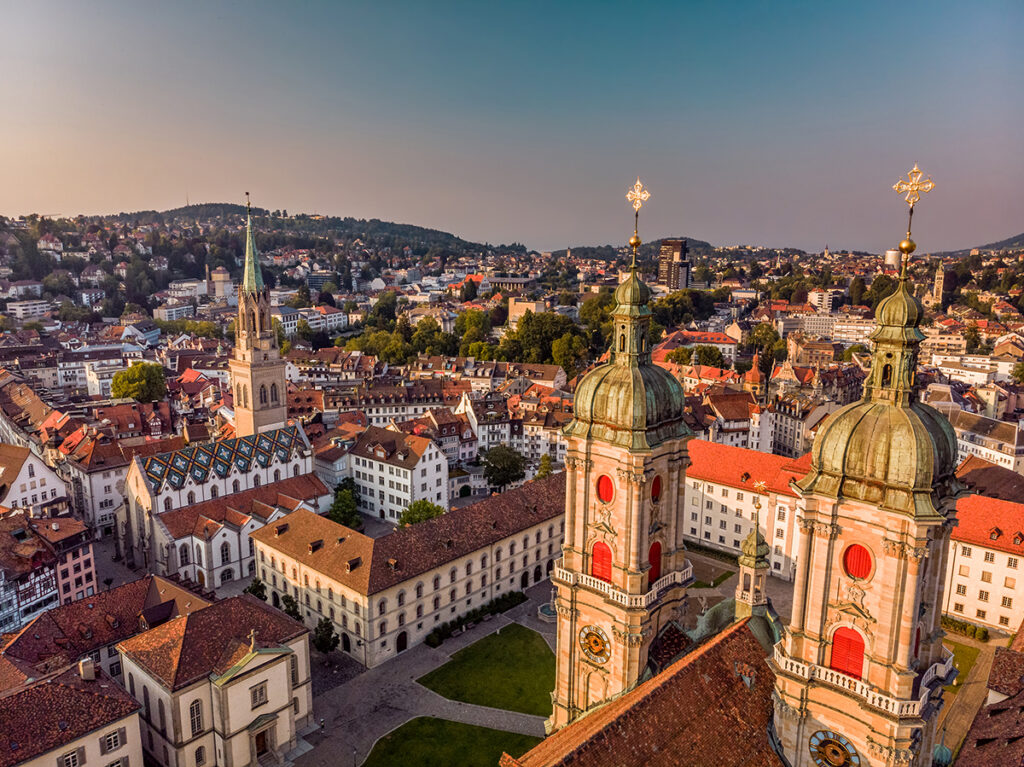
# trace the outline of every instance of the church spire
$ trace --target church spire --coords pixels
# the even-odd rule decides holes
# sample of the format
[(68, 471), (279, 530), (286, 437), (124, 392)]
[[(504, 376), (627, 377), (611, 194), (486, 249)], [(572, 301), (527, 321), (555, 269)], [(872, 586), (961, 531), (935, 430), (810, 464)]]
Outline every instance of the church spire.
[(904, 408), (916, 399), (916, 371), (920, 343), (926, 338), (919, 327), (923, 312), (921, 304), (913, 295), (909, 287), (909, 260), (917, 245), (911, 238), (911, 226), (915, 203), (919, 202), (921, 192), (928, 192), (936, 186), (930, 177), (922, 181), (923, 172), (916, 165), (908, 174), (909, 181), (900, 180), (893, 188), (900, 194), (906, 193), (905, 199), (909, 206), (907, 237), (898, 245), (902, 256), (901, 270), (896, 290), (879, 304), (876, 313), (876, 328), (870, 336), (875, 345), (871, 371), (864, 393), (864, 399), (877, 402), (888, 402)]
[(629, 241), (632, 251), (632, 260), (628, 277), (617, 288), (614, 295), (616, 304), (611, 313), (615, 324), (614, 344), (612, 357), (615, 364), (630, 367), (652, 364), (648, 339), (651, 312), (648, 305), (651, 297), (651, 292), (647, 285), (641, 280), (636, 263), (638, 248), (642, 242), (638, 234), (638, 215), (643, 203), (651, 197), (638, 178), (635, 184), (626, 195), (635, 212), (634, 232)]
[(256, 248), (251, 219), (251, 206), (248, 192), (246, 192), (246, 207), (247, 215), (245, 261), (243, 273), (242, 293), (254, 294), (263, 290), (264, 286), (262, 275), (258, 260), (258, 252)]

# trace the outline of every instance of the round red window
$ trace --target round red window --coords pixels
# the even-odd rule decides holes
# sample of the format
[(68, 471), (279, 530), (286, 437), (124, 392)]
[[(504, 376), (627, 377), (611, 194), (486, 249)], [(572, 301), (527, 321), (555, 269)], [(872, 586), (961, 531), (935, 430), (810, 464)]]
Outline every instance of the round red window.
[(662, 484), (660, 476), (655, 476), (651, 486), (651, 500), (656, 503), (660, 500), (662, 489)]
[(848, 547), (843, 556), (843, 563), (845, 572), (851, 577), (861, 579), (866, 578), (870, 575), (872, 568), (872, 559), (870, 553), (863, 545), (855, 544)]
[(598, 478), (597, 485), (597, 491), (599, 499), (606, 504), (614, 498), (614, 486), (610, 477), (606, 475), (602, 475)]

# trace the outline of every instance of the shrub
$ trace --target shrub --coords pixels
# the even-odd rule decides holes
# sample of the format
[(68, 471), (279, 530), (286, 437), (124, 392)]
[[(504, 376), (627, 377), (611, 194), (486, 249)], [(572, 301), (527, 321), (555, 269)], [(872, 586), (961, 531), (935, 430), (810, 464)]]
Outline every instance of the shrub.
[(987, 642), (989, 638), (989, 632), (987, 627), (977, 627), (976, 633), (975, 635), (978, 640), (983, 642)]

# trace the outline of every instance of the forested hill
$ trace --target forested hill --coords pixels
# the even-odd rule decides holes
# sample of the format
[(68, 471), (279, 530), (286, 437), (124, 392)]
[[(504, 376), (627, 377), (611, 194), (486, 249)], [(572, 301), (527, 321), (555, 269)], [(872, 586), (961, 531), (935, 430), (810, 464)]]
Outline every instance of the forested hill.
[[(686, 239), (690, 256), (697, 256), (710, 255), (713, 251), (713, 246), (708, 242), (694, 238), (682, 236), (674, 236), (651, 241), (641, 245), (638, 252), (641, 259), (654, 259), (658, 257), (663, 239)], [(625, 247), (625, 243), (618, 247), (610, 245), (596, 246), (570, 246), (573, 257), (607, 261), (618, 258), (620, 248)], [(566, 254), (566, 249), (552, 252), (553, 257), (564, 258)]]
[[(994, 251), (1017, 249), (1024, 248), (1024, 233), (1006, 238), (1002, 240), (975, 247), (983, 251), (989, 250)], [(973, 248), (968, 248), (956, 251), (948, 251), (935, 254), (943, 256), (963, 256), (968, 255)]]

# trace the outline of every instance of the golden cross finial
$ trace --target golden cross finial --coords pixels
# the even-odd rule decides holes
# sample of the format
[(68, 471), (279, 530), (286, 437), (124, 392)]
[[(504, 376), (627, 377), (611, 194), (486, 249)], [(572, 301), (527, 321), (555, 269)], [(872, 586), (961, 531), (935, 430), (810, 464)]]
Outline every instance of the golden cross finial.
[(627, 193), (626, 198), (631, 203), (633, 208), (637, 213), (644, 203), (650, 198), (650, 193), (644, 188), (642, 183), (638, 177), (632, 189)]
[(936, 186), (930, 177), (921, 180), (924, 175), (915, 162), (914, 168), (907, 173), (907, 180), (900, 179), (892, 189), (903, 196), (909, 207), (907, 237), (898, 245), (902, 255), (901, 279), (906, 279), (908, 267), (910, 255), (916, 248), (916, 244), (911, 238), (912, 220), (915, 204), (920, 200), (922, 192), (928, 193)]
[(767, 494), (767, 484), (765, 480), (761, 480), (754, 483), (754, 490), (759, 494)]

